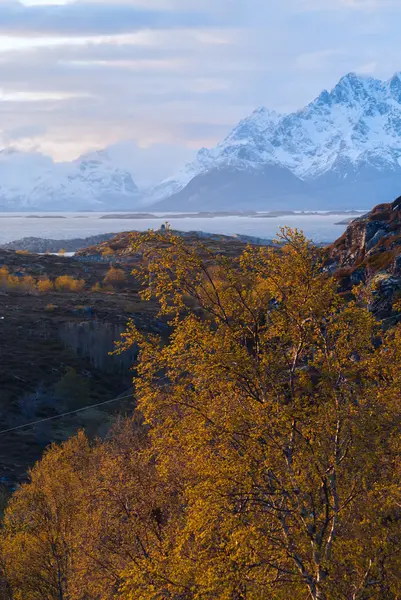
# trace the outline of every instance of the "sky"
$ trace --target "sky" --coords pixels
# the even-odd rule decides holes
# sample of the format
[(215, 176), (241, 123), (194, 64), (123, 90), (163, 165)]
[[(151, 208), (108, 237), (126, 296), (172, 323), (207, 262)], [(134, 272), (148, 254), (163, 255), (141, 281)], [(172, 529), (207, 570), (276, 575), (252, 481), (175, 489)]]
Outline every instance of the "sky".
[(139, 183), (152, 183), (172, 174), (202, 146), (210, 147), (226, 135), (237, 122), (262, 105), (284, 112), (300, 108), (312, 100), (325, 88), (332, 88), (341, 76), (351, 71), (384, 79), (401, 70), (401, 39), (399, 35), (401, 0), (23, 0), (0, 0), (0, 147), (14, 146), (18, 149), (43, 152), (58, 161), (74, 159), (86, 152), (123, 141), (132, 143), (118, 146), (132, 164)]

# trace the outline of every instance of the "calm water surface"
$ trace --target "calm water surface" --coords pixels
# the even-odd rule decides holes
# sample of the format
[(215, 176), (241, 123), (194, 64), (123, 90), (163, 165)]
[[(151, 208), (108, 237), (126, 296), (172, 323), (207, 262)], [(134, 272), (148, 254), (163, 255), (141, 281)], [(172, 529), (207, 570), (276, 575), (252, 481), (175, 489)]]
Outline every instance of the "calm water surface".
[[(135, 230), (142, 231), (150, 228), (157, 229), (165, 222), (166, 218), (158, 217), (147, 219), (99, 219), (104, 213), (56, 213), (45, 218), (30, 218), (27, 213), (0, 213), (0, 244), (30, 236), (55, 239), (69, 239), (79, 237), (86, 237), (106, 233), (115, 233)], [(170, 223), (173, 228), (184, 231), (198, 230), (213, 233), (219, 233), (228, 235), (239, 234), (255, 236), (269, 239), (273, 238), (282, 226), (296, 227), (302, 230), (306, 236), (316, 242), (332, 242), (344, 232), (346, 225), (335, 225), (352, 214), (328, 215), (323, 214), (315, 215), (299, 214), (301, 215), (278, 216), (273, 218), (241, 217), (237, 216), (206, 218), (174, 218), (170, 214)], [(40, 213), (28, 213), (33, 215)]]

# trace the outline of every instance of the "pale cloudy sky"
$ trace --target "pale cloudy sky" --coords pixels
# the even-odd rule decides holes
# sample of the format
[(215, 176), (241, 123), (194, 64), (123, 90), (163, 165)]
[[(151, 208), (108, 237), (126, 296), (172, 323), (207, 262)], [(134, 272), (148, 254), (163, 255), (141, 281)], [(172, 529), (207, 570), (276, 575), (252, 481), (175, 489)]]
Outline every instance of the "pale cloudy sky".
[(314, 98), (325, 87), (331, 88), (343, 74), (354, 71), (384, 78), (401, 69), (401, 0), (32, 0), (0, 0), (0, 146), (12, 145), (25, 149), (38, 149), (60, 160), (71, 159), (88, 150), (103, 147), (119, 140), (133, 140), (137, 145), (131, 156), (145, 180), (166, 176), (202, 146), (214, 144), (240, 119), (261, 104), (282, 111), (298, 108)]

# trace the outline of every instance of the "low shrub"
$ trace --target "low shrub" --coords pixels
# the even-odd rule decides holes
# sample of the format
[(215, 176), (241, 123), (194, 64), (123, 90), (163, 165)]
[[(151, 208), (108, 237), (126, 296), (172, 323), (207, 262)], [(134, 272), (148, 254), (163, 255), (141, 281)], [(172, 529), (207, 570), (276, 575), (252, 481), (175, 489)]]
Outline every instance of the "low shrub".
[(127, 278), (126, 273), (121, 269), (111, 266), (103, 280), (105, 286), (111, 286), (114, 288), (122, 288), (126, 284)]
[(48, 293), (54, 291), (54, 285), (53, 283), (50, 279), (47, 278), (40, 280), (37, 283), (37, 288), (40, 293)]
[(2, 287), (4, 285), (8, 278), (9, 274), (8, 268), (5, 266), (4, 266), (0, 268), (0, 287)]
[(35, 279), (31, 276), (18, 276), (10, 274), (7, 267), (2, 267), (0, 270), (0, 289), (3, 291), (13, 293), (32, 294), (36, 292), (36, 283)]
[(81, 279), (76, 279), (68, 275), (64, 275), (59, 277), (55, 280), (55, 290), (61, 292), (65, 291), (74, 292), (81, 292), (85, 287), (85, 281)]
[(27, 293), (31, 294), (36, 292), (37, 291), (35, 278), (31, 276), (25, 276), (21, 278), (19, 278), (17, 285), (17, 290), (19, 287), (21, 291)]
[(48, 293), (55, 290), (59, 292), (65, 292), (65, 291), (78, 293), (84, 290), (86, 282), (82, 279), (77, 279), (68, 275), (64, 275), (57, 278), (54, 283), (47, 277), (37, 280), (33, 276), (27, 275), (26, 276), (10, 274), (8, 268), (4, 266), (0, 268), (0, 290), (15, 293), (27, 293), (31, 294), (38, 293)]

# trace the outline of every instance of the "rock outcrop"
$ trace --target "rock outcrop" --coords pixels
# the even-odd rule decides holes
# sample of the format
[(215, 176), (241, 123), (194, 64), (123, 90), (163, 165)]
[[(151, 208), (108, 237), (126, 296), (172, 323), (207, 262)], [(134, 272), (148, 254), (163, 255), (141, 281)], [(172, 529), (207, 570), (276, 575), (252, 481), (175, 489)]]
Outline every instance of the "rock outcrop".
[(329, 247), (329, 264), (337, 269), (348, 269), (354, 272), (357, 268), (365, 270), (365, 275), (384, 270), (389, 271), (399, 271), (400, 267), (401, 243), (401, 197), (390, 204), (382, 204), (376, 207), (368, 214), (354, 220), (348, 227), (343, 235)]
[(353, 221), (342, 236), (327, 249), (327, 267), (339, 281), (343, 291), (349, 290), (354, 286), (364, 282), (372, 291), (372, 310), (379, 318), (387, 318), (393, 316), (393, 307), (395, 302), (401, 298), (401, 196), (392, 203), (378, 205), (369, 213)]
[(62, 249), (67, 252), (74, 252), (92, 245), (99, 244), (115, 237), (116, 233), (106, 233), (83, 238), (63, 239), (65, 240), (55, 239), (51, 239), (36, 237), (27, 237), (0, 245), (0, 249), (11, 250), (21, 250), (36, 253), (58, 253)]

